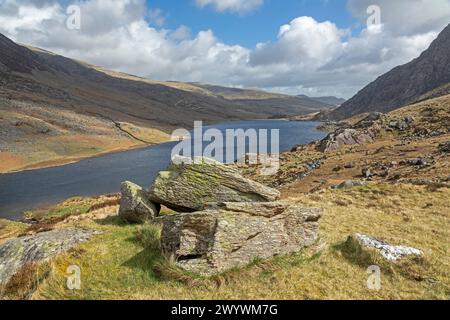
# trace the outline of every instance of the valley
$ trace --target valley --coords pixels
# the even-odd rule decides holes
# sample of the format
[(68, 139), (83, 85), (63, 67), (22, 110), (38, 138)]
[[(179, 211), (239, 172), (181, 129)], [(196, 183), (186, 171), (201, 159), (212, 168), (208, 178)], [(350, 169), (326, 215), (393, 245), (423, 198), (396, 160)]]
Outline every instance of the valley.
[[(447, 251), (450, 218), (448, 213), (450, 182), (450, 135), (448, 121), (450, 114), (450, 96), (443, 96), (405, 107), (387, 114), (367, 114), (347, 122), (325, 139), (297, 146), (281, 155), (281, 168), (278, 175), (269, 177), (259, 175), (259, 167), (251, 165), (234, 165), (244, 176), (281, 190), (281, 201), (300, 204), (306, 208), (323, 208), (325, 214), (321, 217), (317, 243), (295, 254), (257, 261), (244, 268), (236, 269), (207, 278), (185, 273), (159, 253), (160, 230), (158, 226), (128, 224), (118, 216), (120, 193), (96, 197), (76, 197), (46, 209), (29, 212), (27, 216), (38, 223), (31, 226), (22, 223), (0, 220), (1, 235), (0, 244), (19, 235), (32, 235), (74, 227), (91, 229), (102, 233), (76, 249), (60, 255), (49, 264), (45, 263), (31, 270), (40, 276), (50, 269), (52, 273), (44, 278), (37, 288), (27, 289), (26, 282), (17, 290), (7, 292), (18, 298), (29, 295), (34, 299), (316, 299), (448, 299), (450, 283), (448, 270), (450, 266)], [(404, 244), (418, 248), (425, 253), (425, 261), (383, 265), (381, 291), (370, 290), (365, 286), (367, 261), (345, 250), (346, 238), (353, 232), (374, 235), (392, 243)], [(67, 266), (74, 263), (82, 267), (85, 281), (82, 290), (70, 291), (63, 289)], [(356, 139), (375, 127), (377, 132), (372, 141), (354, 143)], [(343, 130), (350, 131), (355, 139), (335, 140)], [(164, 206), (161, 212), (162, 216), (177, 214)], [(335, 149), (329, 142), (342, 141)], [(405, 127), (403, 120), (413, 118)], [(108, 289), (98, 285), (108, 282)]]
[[(85, 41), (100, 41), (91, 54), (100, 56), (106, 65), (119, 65), (115, 71), (9, 39), (25, 39), (21, 28), (30, 33), (30, 43), (50, 43), (46, 28), (54, 28), (55, 21), (44, 19), (45, 29), (28, 30), (22, 18), (8, 19), (0, 34), (0, 300), (287, 300), (450, 300), (450, 26), (442, 4), (443, 15), (433, 19), (416, 19), (428, 13), (417, 10), (398, 28), (397, 13), (391, 8), (396, 21), (364, 26), (366, 6), (360, 19), (351, 0), (341, 12), (355, 16), (341, 25), (304, 16), (281, 26), (271, 40), (253, 39), (254, 49), (237, 42), (232, 46), (210, 30), (188, 35), (192, 30), (171, 30), (165, 20), (147, 8), (146, 2), (132, 1), (116, 12), (125, 17), (125, 6), (135, 10), (117, 27), (105, 32), (96, 28), (72, 31), (74, 49), (54, 52), (77, 52)], [(131, 54), (129, 45), (149, 61), (143, 74), (155, 74), (155, 80), (117, 71), (136, 70), (136, 62), (125, 61)], [(260, 13), (212, 6), (210, 14), (236, 13), (248, 23)], [(179, 141), (170, 141), (172, 131), (186, 128), (179, 136)], [(225, 75), (218, 83), (202, 83), (200, 79), (217, 79), (216, 74)], [(174, 74), (172, 70), (193, 72), (192, 76)], [(184, 309), (178, 304), (178, 314), (201, 309)], [(13, 15), (14, 2), (7, 2), (8, 13)], [(260, 1), (259, 10), (273, 4)], [(116, 15), (104, 16), (114, 24)], [(48, 10), (60, 11), (58, 3)]]
[(202, 120), (208, 125), (229, 120), (248, 120), (274, 118), (325, 109), (332, 106), (304, 97), (295, 97), (255, 90), (232, 88), (192, 83), (154, 81), (102, 68), (66, 58), (41, 49), (19, 45), (0, 34), (0, 129), (0, 172), (6, 172), (69, 163), (76, 159), (169, 141), (171, 131), (178, 128), (190, 129), (195, 121)]

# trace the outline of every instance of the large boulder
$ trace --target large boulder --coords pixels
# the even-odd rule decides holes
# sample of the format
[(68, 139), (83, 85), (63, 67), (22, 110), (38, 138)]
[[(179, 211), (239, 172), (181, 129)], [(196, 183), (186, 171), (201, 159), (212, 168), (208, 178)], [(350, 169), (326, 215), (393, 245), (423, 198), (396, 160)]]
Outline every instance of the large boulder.
[(13, 275), (28, 263), (43, 261), (50, 259), (58, 254), (68, 250), (78, 244), (88, 240), (92, 236), (100, 232), (92, 230), (88, 230), (76, 228), (66, 228), (68, 229), (55, 230), (30, 236), (13, 239), (6, 242), (0, 246), (0, 287), (6, 285)]
[(278, 200), (280, 197), (280, 192), (275, 189), (270, 188), (251, 180), (244, 178), (237, 169), (209, 159), (191, 161), (187, 158), (183, 159), (179, 158), (178, 161), (172, 163), (167, 170), (159, 174), (150, 190), (150, 198), (153, 202), (158, 203), (179, 212), (187, 212), (202, 211), (209, 203), (234, 202), (269, 202)]
[(224, 203), (200, 212), (179, 214), (163, 218), (162, 247), (165, 253), (175, 257), (179, 266), (186, 270), (205, 275), (217, 274), (236, 267), (245, 266), (257, 258), (265, 259), (278, 255), (288, 254), (297, 252), (302, 248), (313, 244), (317, 238), (318, 222), (322, 214), (322, 209), (305, 208), (299, 205), (282, 202), (264, 203), (245, 203)]
[(126, 221), (130, 223), (144, 223), (152, 220), (158, 216), (161, 208), (161, 206), (150, 201), (148, 193), (139, 186), (131, 182), (126, 181), (121, 184), (121, 200), (119, 212), (119, 216)]

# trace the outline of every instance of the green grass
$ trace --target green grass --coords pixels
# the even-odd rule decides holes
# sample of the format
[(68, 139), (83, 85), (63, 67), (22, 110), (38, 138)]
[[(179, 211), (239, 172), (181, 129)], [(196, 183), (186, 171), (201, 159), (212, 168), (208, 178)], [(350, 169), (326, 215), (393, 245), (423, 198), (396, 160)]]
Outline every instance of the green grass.
[(74, 215), (81, 215), (91, 211), (114, 205), (118, 205), (120, 200), (120, 196), (112, 194), (113, 195), (108, 195), (96, 197), (73, 197), (55, 206), (35, 210), (24, 213), (25, 219), (34, 220), (41, 222)]

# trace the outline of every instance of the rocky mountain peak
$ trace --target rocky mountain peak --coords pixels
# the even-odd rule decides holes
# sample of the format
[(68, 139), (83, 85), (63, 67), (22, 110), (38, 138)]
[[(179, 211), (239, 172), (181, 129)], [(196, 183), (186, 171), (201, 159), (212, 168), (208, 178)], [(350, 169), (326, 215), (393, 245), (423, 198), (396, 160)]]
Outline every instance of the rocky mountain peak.
[(404, 65), (395, 68), (380, 77), (365, 87), (353, 97), (329, 115), (330, 119), (340, 120), (358, 114), (366, 112), (388, 112), (403, 106), (417, 101), (419, 97), (430, 91), (450, 83), (450, 25), (448, 25), (433, 42), (427, 50), (422, 53), (419, 57)]

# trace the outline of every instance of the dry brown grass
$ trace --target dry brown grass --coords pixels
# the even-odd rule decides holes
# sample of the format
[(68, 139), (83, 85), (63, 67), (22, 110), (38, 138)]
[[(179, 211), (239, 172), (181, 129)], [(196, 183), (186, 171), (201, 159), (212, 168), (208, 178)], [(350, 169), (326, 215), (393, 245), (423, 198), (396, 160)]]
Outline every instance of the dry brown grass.
[[(98, 221), (86, 220), (73, 223), (78, 226), (100, 229), (103, 234), (80, 246), (81, 255), (63, 254), (54, 261), (55, 271), (37, 290), (32, 298), (39, 299), (346, 299), (450, 299), (450, 259), (448, 253), (450, 234), (449, 205), (450, 189), (446, 188), (432, 192), (421, 186), (403, 185), (373, 184), (368, 186), (347, 190), (329, 190), (307, 195), (298, 194), (293, 200), (301, 202), (308, 206), (325, 208), (325, 214), (320, 223), (320, 239), (316, 245), (292, 256), (278, 257), (268, 261), (256, 261), (246, 268), (234, 270), (207, 280), (183, 272), (156, 250), (147, 247), (135, 238), (138, 226), (127, 225), (114, 218)], [(342, 249), (342, 245), (350, 234), (356, 232), (367, 234), (387, 241), (395, 245), (408, 245), (424, 251), (426, 264), (424, 269), (420, 264), (404, 265), (392, 270), (383, 269), (381, 291), (372, 291), (367, 288), (367, 265), (348, 257)], [(66, 267), (72, 264), (80, 265), (82, 272), (82, 290), (70, 291), (65, 288)]]
[(21, 234), (28, 226), (27, 224), (22, 223), (8, 220), (0, 219), (0, 244), (5, 241), (9, 239), (13, 238)]
[(47, 263), (39, 264), (35, 262), (29, 262), (19, 269), (15, 275), (13, 275), (6, 285), (0, 288), (0, 299), (11, 300), (26, 300), (30, 299), (32, 294), (38, 287), (41, 282), (50, 274), (51, 270), (50, 265)]

